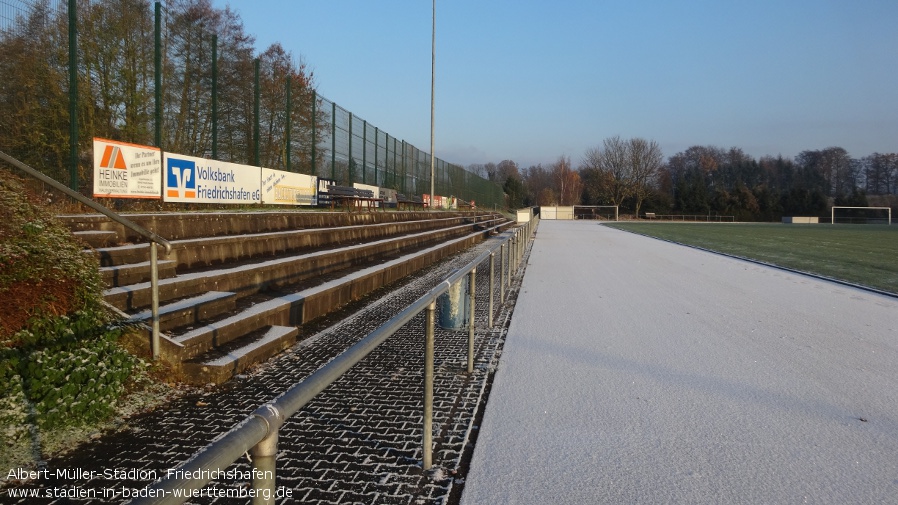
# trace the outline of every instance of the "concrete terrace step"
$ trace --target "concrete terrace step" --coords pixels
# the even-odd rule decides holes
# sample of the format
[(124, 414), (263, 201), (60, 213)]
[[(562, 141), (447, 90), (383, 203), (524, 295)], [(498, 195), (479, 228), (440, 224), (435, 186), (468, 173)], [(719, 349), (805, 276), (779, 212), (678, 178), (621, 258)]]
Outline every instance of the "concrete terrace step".
[(299, 333), (299, 329), (295, 327), (277, 326), (270, 326), (261, 330), (247, 335), (241, 339), (240, 346), (233, 349), (217, 349), (219, 356), (199, 361), (190, 361), (183, 364), (182, 372), (188, 381), (196, 383), (221, 383), (244, 371), (252, 365), (265, 361), (275, 355), (288, 348), (294, 344)]
[[(227, 312), (232, 311), (236, 308), (236, 293), (230, 292), (211, 291), (198, 296), (184, 299), (159, 307), (160, 330), (165, 331), (211, 319)], [(144, 310), (132, 316), (128, 322), (151, 322), (152, 315), (150, 310)]]
[[(242, 297), (270, 288), (294, 283), (313, 276), (332, 272), (373, 261), (386, 255), (399, 253), (404, 249), (426, 246), (463, 235), (473, 228), (472, 224), (458, 226), (334, 249), (274, 259), (232, 267), (200, 272), (194, 272), (159, 281), (159, 291), (160, 301), (189, 296), (208, 291), (235, 291)], [(149, 281), (137, 284), (110, 288), (103, 292), (106, 301), (120, 310), (126, 311), (147, 307), (150, 303), (151, 291)]]
[[(172, 252), (166, 255), (160, 251), (159, 276), (161, 347), (162, 357), (191, 383), (220, 383), (296, 343), (302, 325), (380, 288), (465, 249), (491, 235), (514, 225), (498, 213), (437, 212), (352, 213), (271, 211), (259, 212), (133, 214), (126, 217), (172, 241)], [(150, 303), (149, 244), (103, 216), (62, 216), (74, 233), (90, 237), (101, 247), (85, 252), (98, 256), (107, 289), (103, 292), (106, 301), (120, 310), (133, 313), (129, 320), (144, 322), (144, 335), (134, 334), (144, 344), (149, 343)], [(131, 244), (115, 245), (115, 238)]]
[[(237, 367), (212, 368), (198, 364), (212, 361), (201, 356), (206, 353), (215, 354), (218, 360), (221, 347), (237, 341), (245, 335), (267, 325), (296, 327), (328, 313), (345, 304), (359, 299), (369, 293), (467, 248), (480, 241), (492, 231), (498, 231), (512, 224), (504, 223), (488, 230), (473, 233), (376, 265), (363, 268), (336, 279), (292, 293), (271, 298), (234, 315), (194, 329), (171, 339), (173, 346), (169, 352), (178, 354), (166, 357), (173, 362), (183, 362), (182, 370), (186, 380), (196, 383), (222, 382), (231, 377), (222, 370), (229, 369), (245, 369), (248, 364)], [(242, 351), (235, 350), (228, 353), (242, 356)]]
[[(151, 275), (151, 266), (149, 261), (143, 261), (143, 262), (100, 267), (100, 273), (107, 287), (115, 287), (122, 286), (144, 282), (149, 282)], [(171, 260), (159, 260), (157, 263), (159, 279), (163, 279), (175, 277), (176, 273), (176, 262)]]
[[(326, 228), (317, 228), (178, 240), (172, 241), (172, 251), (165, 258), (176, 262), (177, 268), (182, 270), (260, 257), (295, 253), (307, 249), (338, 246), (443, 228), (463, 224), (472, 220), (460, 217), (448, 218)], [(121, 265), (145, 261), (149, 256), (149, 244), (141, 243), (96, 249), (96, 253), (103, 266)]]
[[(155, 231), (168, 240), (176, 240), (313, 228), (339, 227), (394, 222), (403, 222), (434, 219), (434, 212), (392, 212), (364, 213), (291, 211), (228, 212), (189, 212), (136, 214), (124, 214), (129, 220), (147, 229)], [(119, 241), (136, 243), (144, 240), (130, 230), (100, 214), (60, 215), (56, 217), (74, 232), (99, 230), (116, 232)], [(493, 212), (439, 212), (439, 216), (446, 217), (451, 216), (471, 218), (476, 215), (489, 215)]]
[(115, 243), (118, 234), (114, 231), (90, 230), (84, 230), (82, 231), (74, 231), (73, 235), (81, 240), (89, 246), (95, 248), (106, 247), (111, 243)]

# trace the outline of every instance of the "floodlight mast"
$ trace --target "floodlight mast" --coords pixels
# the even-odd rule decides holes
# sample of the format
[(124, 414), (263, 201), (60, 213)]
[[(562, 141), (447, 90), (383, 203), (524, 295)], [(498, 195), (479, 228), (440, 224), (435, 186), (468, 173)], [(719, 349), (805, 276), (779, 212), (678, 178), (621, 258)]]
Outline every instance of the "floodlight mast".
[(435, 108), (434, 104), (435, 80), (435, 6), (436, 0), (432, 0), (432, 62), (431, 85), (431, 121), (430, 142), (431, 180), (429, 208), (433, 209), (435, 185), (435, 162), (434, 139), (434, 112)]

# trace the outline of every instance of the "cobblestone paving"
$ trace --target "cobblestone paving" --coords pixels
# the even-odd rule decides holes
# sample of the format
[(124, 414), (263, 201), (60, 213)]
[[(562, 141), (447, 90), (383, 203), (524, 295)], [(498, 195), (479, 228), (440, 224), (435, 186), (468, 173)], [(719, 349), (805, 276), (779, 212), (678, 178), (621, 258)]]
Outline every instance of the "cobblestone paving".
[[(425, 504), (448, 503), (464, 480), (463, 454), (469, 446), (477, 412), (499, 357), (522, 273), (513, 278), (504, 305), (499, 303), (498, 254), (496, 258), (494, 328), (488, 329), (489, 263), (482, 264), (477, 273), (476, 357), (474, 373), (466, 373), (467, 331), (436, 330), (434, 403), (434, 470), (422, 472), (423, 374), (423, 314), (418, 316), (284, 424), (279, 433), (277, 465), (277, 487), (292, 496), (279, 498), (276, 503), (329, 504)], [(7, 490), (0, 491), (1, 503), (120, 503), (122, 488), (139, 488), (175, 467), (260, 406), (303, 379), (432, 288), (451, 271), (465, 265), (497, 240), (492, 239), (407, 279), (361, 309), (304, 340), (279, 357), (256, 369), (204, 394), (182, 398), (166, 407), (130, 420), (128, 429), (95, 440), (65, 457), (47, 462), (51, 474), (58, 469), (93, 469), (101, 471), (81, 478), (41, 479), (42, 493), (57, 486), (89, 494), (81, 498), (12, 499)], [(246, 480), (215, 480), (206, 488), (224, 494), (248, 485)], [(202, 496), (186, 503), (247, 503), (248, 499)], [(251, 472), (250, 464), (245, 456), (228, 470)], [(137, 472), (145, 475), (106, 475), (103, 470)]]

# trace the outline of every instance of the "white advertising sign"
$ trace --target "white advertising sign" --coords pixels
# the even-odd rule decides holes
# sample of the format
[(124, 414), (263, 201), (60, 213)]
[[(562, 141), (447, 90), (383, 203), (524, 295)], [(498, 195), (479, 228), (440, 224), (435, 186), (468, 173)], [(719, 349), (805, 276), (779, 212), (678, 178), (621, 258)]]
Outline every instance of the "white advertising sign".
[(398, 198), (398, 191), (394, 189), (384, 188), (379, 188), (379, 198), (383, 199), (385, 204), (391, 204), (396, 205)]
[(158, 199), (162, 197), (161, 175), (162, 169), (162, 157), (160, 149), (153, 147), (126, 143), (99, 138), (93, 138), (94, 180), (93, 197)]
[(301, 205), (317, 205), (317, 177), (308, 175), (262, 168), (261, 172), (262, 182), (262, 202), (266, 204)]
[(261, 168), (189, 156), (165, 153), (164, 200), (168, 202), (238, 204), (261, 203)]

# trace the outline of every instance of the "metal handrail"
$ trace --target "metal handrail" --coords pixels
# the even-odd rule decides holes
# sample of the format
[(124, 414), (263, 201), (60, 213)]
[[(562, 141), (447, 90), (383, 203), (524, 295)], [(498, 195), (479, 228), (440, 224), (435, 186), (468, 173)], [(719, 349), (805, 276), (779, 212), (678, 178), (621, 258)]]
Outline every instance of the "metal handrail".
[(151, 304), (152, 320), (152, 332), (151, 343), (153, 359), (158, 359), (160, 352), (160, 346), (158, 278), (158, 256), (156, 245), (158, 244), (164, 247), (166, 254), (171, 252), (172, 246), (170, 242), (153, 232), (144, 228), (98, 203), (71, 189), (22, 162), (0, 151), (0, 159), (19, 169), (28, 175), (58, 190), (81, 203), (97, 211), (147, 239), (150, 243), (150, 259), (152, 300)]
[[(524, 255), (526, 243), (533, 235), (538, 219), (534, 219), (513, 231), (506, 240), (484, 252), (465, 266), (455, 271), (409, 306), (312, 374), (271, 401), (261, 406), (241, 422), (176, 468), (168, 471), (165, 476), (145, 488), (129, 504), (181, 504), (211, 481), (217, 470), (225, 469), (247, 453), (252, 457), (253, 504), (270, 504), (275, 502), (275, 473), (278, 431), (288, 417), (293, 415), (422, 311), (426, 311), (425, 344), (423, 447), (422, 468), (428, 471), (432, 464), (432, 435), (434, 324), (437, 298), (466, 275), (475, 276), (477, 265), (489, 259), (490, 271), (490, 313), (493, 305), (493, 276), (494, 256), (498, 249), (501, 260), (500, 271), (510, 270), (499, 283), (510, 282), (512, 272)], [(473, 331), (474, 319), (472, 311), (469, 321), (468, 372), (473, 371)], [(471, 282), (468, 290), (473, 291), (475, 283)], [(492, 326), (492, 312), (488, 323)]]

